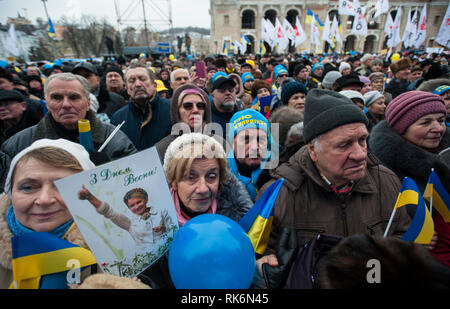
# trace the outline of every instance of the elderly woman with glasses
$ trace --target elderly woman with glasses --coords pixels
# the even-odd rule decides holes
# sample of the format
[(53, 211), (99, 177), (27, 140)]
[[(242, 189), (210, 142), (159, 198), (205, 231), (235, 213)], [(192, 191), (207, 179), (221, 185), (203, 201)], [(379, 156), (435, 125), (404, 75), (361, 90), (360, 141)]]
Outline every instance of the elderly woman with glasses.
[(169, 144), (175, 140), (179, 136), (186, 133), (197, 132), (202, 132), (205, 125), (211, 122), (211, 106), (208, 95), (200, 88), (192, 84), (186, 84), (177, 88), (173, 95), (171, 105), (171, 112), (172, 130), (171, 135), (167, 136), (155, 144), (156, 148), (162, 162)]

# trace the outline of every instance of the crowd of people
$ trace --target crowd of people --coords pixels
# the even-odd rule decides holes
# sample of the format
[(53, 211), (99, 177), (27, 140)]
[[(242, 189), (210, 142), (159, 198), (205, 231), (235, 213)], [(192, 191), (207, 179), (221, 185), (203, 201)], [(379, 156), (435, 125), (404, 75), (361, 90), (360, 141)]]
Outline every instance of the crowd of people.
[[(287, 259), (280, 241), (290, 240), (289, 246), (299, 248), (319, 234), (330, 234), (343, 238), (326, 261), (321, 276), (324, 288), (367, 286), (366, 273), (354, 278), (371, 254), (382, 261), (383, 286), (395, 286), (397, 282), (408, 283), (408, 274), (420, 271), (426, 283), (438, 287), (450, 287), (450, 226), (437, 211), (433, 212), (435, 231), (431, 242), (425, 246), (409, 244), (403, 249), (400, 239), (409, 227), (415, 210), (398, 208), (386, 237), (382, 239), (405, 176), (413, 178), (423, 193), (432, 167), (450, 193), (450, 54), (405, 53), (388, 56), (367, 53), (259, 55), (208, 55), (172, 58), (139, 56), (135, 58), (103, 61), (65, 61), (58, 64), (3, 65), (0, 69), (0, 184), (3, 192), (0, 199), (0, 288), (7, 288), (12, 281), (11, 237), (32, 231), (49, 232), (77, 245), (86, 245), (53, 181), (155, 146), (164, 169), (176, 210), (179, 227), (195, 216), (207, 213), (222, 214), (238, 222), (272, 183), (279, 179), (285, 179), (275, 204), (268, 247), (264, 255), (258, 256), (254, 287), (284, 287), (294, 261), (295, 250), (291, 250)], [(143, 283), (155, 288), (172, 287), (165, 257), (142, 275)], [(78, 122), (81, 118), (90, 120), (94, 151), (88, 152), (80, 146)], [(84, 188), (82, 196), (98, 209), (102, 204)], [(119, 124), (120, 129), (103, 150), (98, 150)], [(405, 264), (401, 271), (392, 270), (401, 262)], [(284, 236), (289, 227), (292, 231), (289, 237)]]

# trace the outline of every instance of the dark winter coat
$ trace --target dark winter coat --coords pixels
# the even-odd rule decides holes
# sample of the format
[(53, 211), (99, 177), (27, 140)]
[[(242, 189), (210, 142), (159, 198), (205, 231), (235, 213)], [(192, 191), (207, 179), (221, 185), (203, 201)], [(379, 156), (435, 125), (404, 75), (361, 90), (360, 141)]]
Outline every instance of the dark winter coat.
[[(398, 177), (400, 181), (406, 176), (412, 178), (417, 184), (422, 193), (424, 191), (431, 169), (438, 153), (432, 153), (409, 142), (401, 136), (388, 125), (386, 121), (381, 121), (372, 129), (368, 144), (371, 151), (383, 164), (394, 172)], [(450, 146), (450, 128), (448, 128), (438, 149), (442, 150)]]
[(124, 121), (125, 122), (121, 129), (128, 137), (139, 151), (152, 147), (159, 141), (166, 136), (170, 134), (171, 130), (170, 111), (170, 101), (161, 97), (156, 92), (154, 99), (147, 104), (145, 114), (136, 106), (134, 102), (130, 102), (125, 106), (117, 111), (111, 118), (111, 124), (118, 125)]
[[(273, 253), (280, 233), (283, 227), (292, 227), (296, 229), (298, 245), (302, 245), (320, 233), (330, 234), (345, 237), (355, 234), (367, 234), (380, 236), (384, 233), (400, 189), (400, 182), (394, 173), (379, 163), (369, 152), (365, 176), (354, 184), (353, 189), (347, 195), (337, 194), (324, 182), (310, 157), (307, 146), (304, 146), (286, 162), (271, 172), (271, 176), (276, 179), (284, 178), (284, 182), (276, 201), (274, 208), (274, 216), (267, 253)], [(388, 235), (400, 237), (409, 227), (410, 219), (405, 210), (400, 208), (397, 212), (389, 231)], [(259, 193), (260, 196), (275, 180), (267, 183)]]
[[(1, 150), (5, 152), (11, 159), (22, 150), (31, 145), (34, 141), (45, 138), (54, 139), (64, 138), (79, 144), (79, 135), (77, 131), (71, 132), (66, 130), (60, 125), (56, 123), (50, 113), (47, 113), (45, 117), (36, 125), (28, 128), (16, 134), (4, 142)], [(108, 156), (110, 160), (114, 160), (136, 153), (136, 149), (133, 144), (125, 134), (119, 130), (106, 146), (102, 152)], [(115, 126), (101, 122), (93, 111), (87, 111), (87, 118), (90, 122), (94, 146), (94, 150), (98, 150), (115, 128)]]

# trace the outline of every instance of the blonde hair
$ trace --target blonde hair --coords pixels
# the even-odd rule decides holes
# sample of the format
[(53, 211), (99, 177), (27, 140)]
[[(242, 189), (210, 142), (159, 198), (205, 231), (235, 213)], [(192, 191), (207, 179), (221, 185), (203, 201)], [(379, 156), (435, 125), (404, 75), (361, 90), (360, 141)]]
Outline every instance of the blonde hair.
[(11, 181), (11, 189), (14, 182), (14, 176), (18, 165), (26, 164), (30, 159), (34, 159), (41, 162), (52, 166), (56, 168), (66, 168), (71, 169), (77, 172), (83, 171), (82, 167), (78, 160), (71, 154), (67, 151), (63, 149), (50, 146), (47, 146), (35, 149), (34, 149), (25, 154), (16, 164), (12, 172)]
[(169, 185), (176, 183), (186, 178), (189, 174), (195, 160), (210, 159), (216, 159), (219, 165), (219, 173), (220, 177), (219, 184), (220, 186), (228, 184), (230, 175), (228, 164), (225, 153), (222, 146), (212, 137), (199, 133), (192, 133), (188, 134), (184, 134), (173, 141), (169, 146), (166, 152), (164, 160), (164, 168)]

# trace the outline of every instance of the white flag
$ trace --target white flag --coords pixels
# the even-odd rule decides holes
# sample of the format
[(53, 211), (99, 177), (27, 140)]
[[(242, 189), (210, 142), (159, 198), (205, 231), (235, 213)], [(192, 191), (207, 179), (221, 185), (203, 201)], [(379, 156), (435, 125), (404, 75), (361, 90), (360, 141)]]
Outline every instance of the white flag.
[(262, 39), (267, 42), (269, 46), (273, 49), (275, 45), (275, 28), (271, 22), (270, 21), (263, 18), (262, 21)]
[(354, 3), (348, 0), (339, 0), (339, 5), (338, 14), (341, 15), (350, 15), (354, 16), (355, 14)]
[(306, 40), (306, 35), (302, 27), (298, 18), (298, 16), (296, 16), (295, 32), (295, 47), (297, 47)]
[(367, 22), (365, 18), (365, 12), (366, 8), (361, 7), (358, 0), (356, 0), (354, 5), (358, 4), (358, 7), (354, 8), (357, 13), (355, 16), (353, 23), (352, 33), (356, 35), (367, 36), (368, 29), (367, 24)]
[(381, 15), (381, 14), (386, 13), (389, 11), (389, 1), (387, 0), (378, 0), (375, 6), (375, 9), (376, 11), (374, 15), (374, 18), (376, 18)]
[(285, 19), (282, 26), (283, 28), (283, 30), (286, 36), (289, 40), (294, 41), (295, 39), (295, 31), (291, 24), (290, 23), (287, 19)]
[(420, 16), (420, 19), (418, 25), (416, 37), (414, 42), (414, 46), (417, 48), (419, 48), (421, 44), (425, 41), (426, 37), (426, 29), (427, 9), (427, 5), (425, 4)]
[(343, 44), (343, 42), (340, 34), (338, 21), (336, 15), (335, 15), (333, 19), (332, 25), (331, 28), (331, 33), (334, 38), (335, 38), (338, 43)]
[(320, 31), (315, 18), (312, 18), (310, 34), (310, 43), (314, 45), (320, 45)]
[(417, 10), (415, 10), (414, 16), (412, 16), (411, 7), (409, 10), (407, 22), (402, 38), (403, 43), (406, 49), (413, 45), (413, 40), (416, 36), (417, 24)]
[(7, 49), (13, 56), (17, 57), (20, 53), (17, 43), (17, 39), (15, 29), (14, 24), (11, 24), (9, 28), (8, 34), (5, 44)]
[[(395, 46), (401, 42), (400, 27), (401, 20), (402, 14), (402, 10), (400, 6), (397, 10), (396, 16), (394, 21), (392, 23), (392, 19), (391, 14), (388, 14), (388, 20), (386, 23), (385, 30), (386, 32), (386, 27), (389, 26), (390, 27), (391, 31), (390, 35), (388, 32), (389, 37), (387, 42), (387, 46), (395, 48)], [(389, 21), (389, 25), (388, 24)]]
[[(246, 47), (242, 46), (241, 42), (236, 40), (234, 41), (234, 45), (236, 49), (236, 54), (239, 50), (241, 54), (244, 54), (246, 50)], [(245, 47), (245, 51), (244, 49)]]
[(281, 24), (278, 19), (277, 17), (275, 26), (276, 32), (276, 37), (275, 41), (278, 45), (278, 48), (281, 50), (279, 51), (284, 51), (289, 44), (289, 40), (283, 30), (283, 28)]
[(435, 40), (435, 41), (444, 46), (446, 46), (450, 48), (450, 3), (449, 5), (443, 20), (438, 34)]
[(333, 44), (331, 32), (331, 22), (330, 22), (328, 14), (327, 14), (324, 28), (323, 30), (322, 37), (321, 37), (323, 41), (327, 41), (331, 46)]

